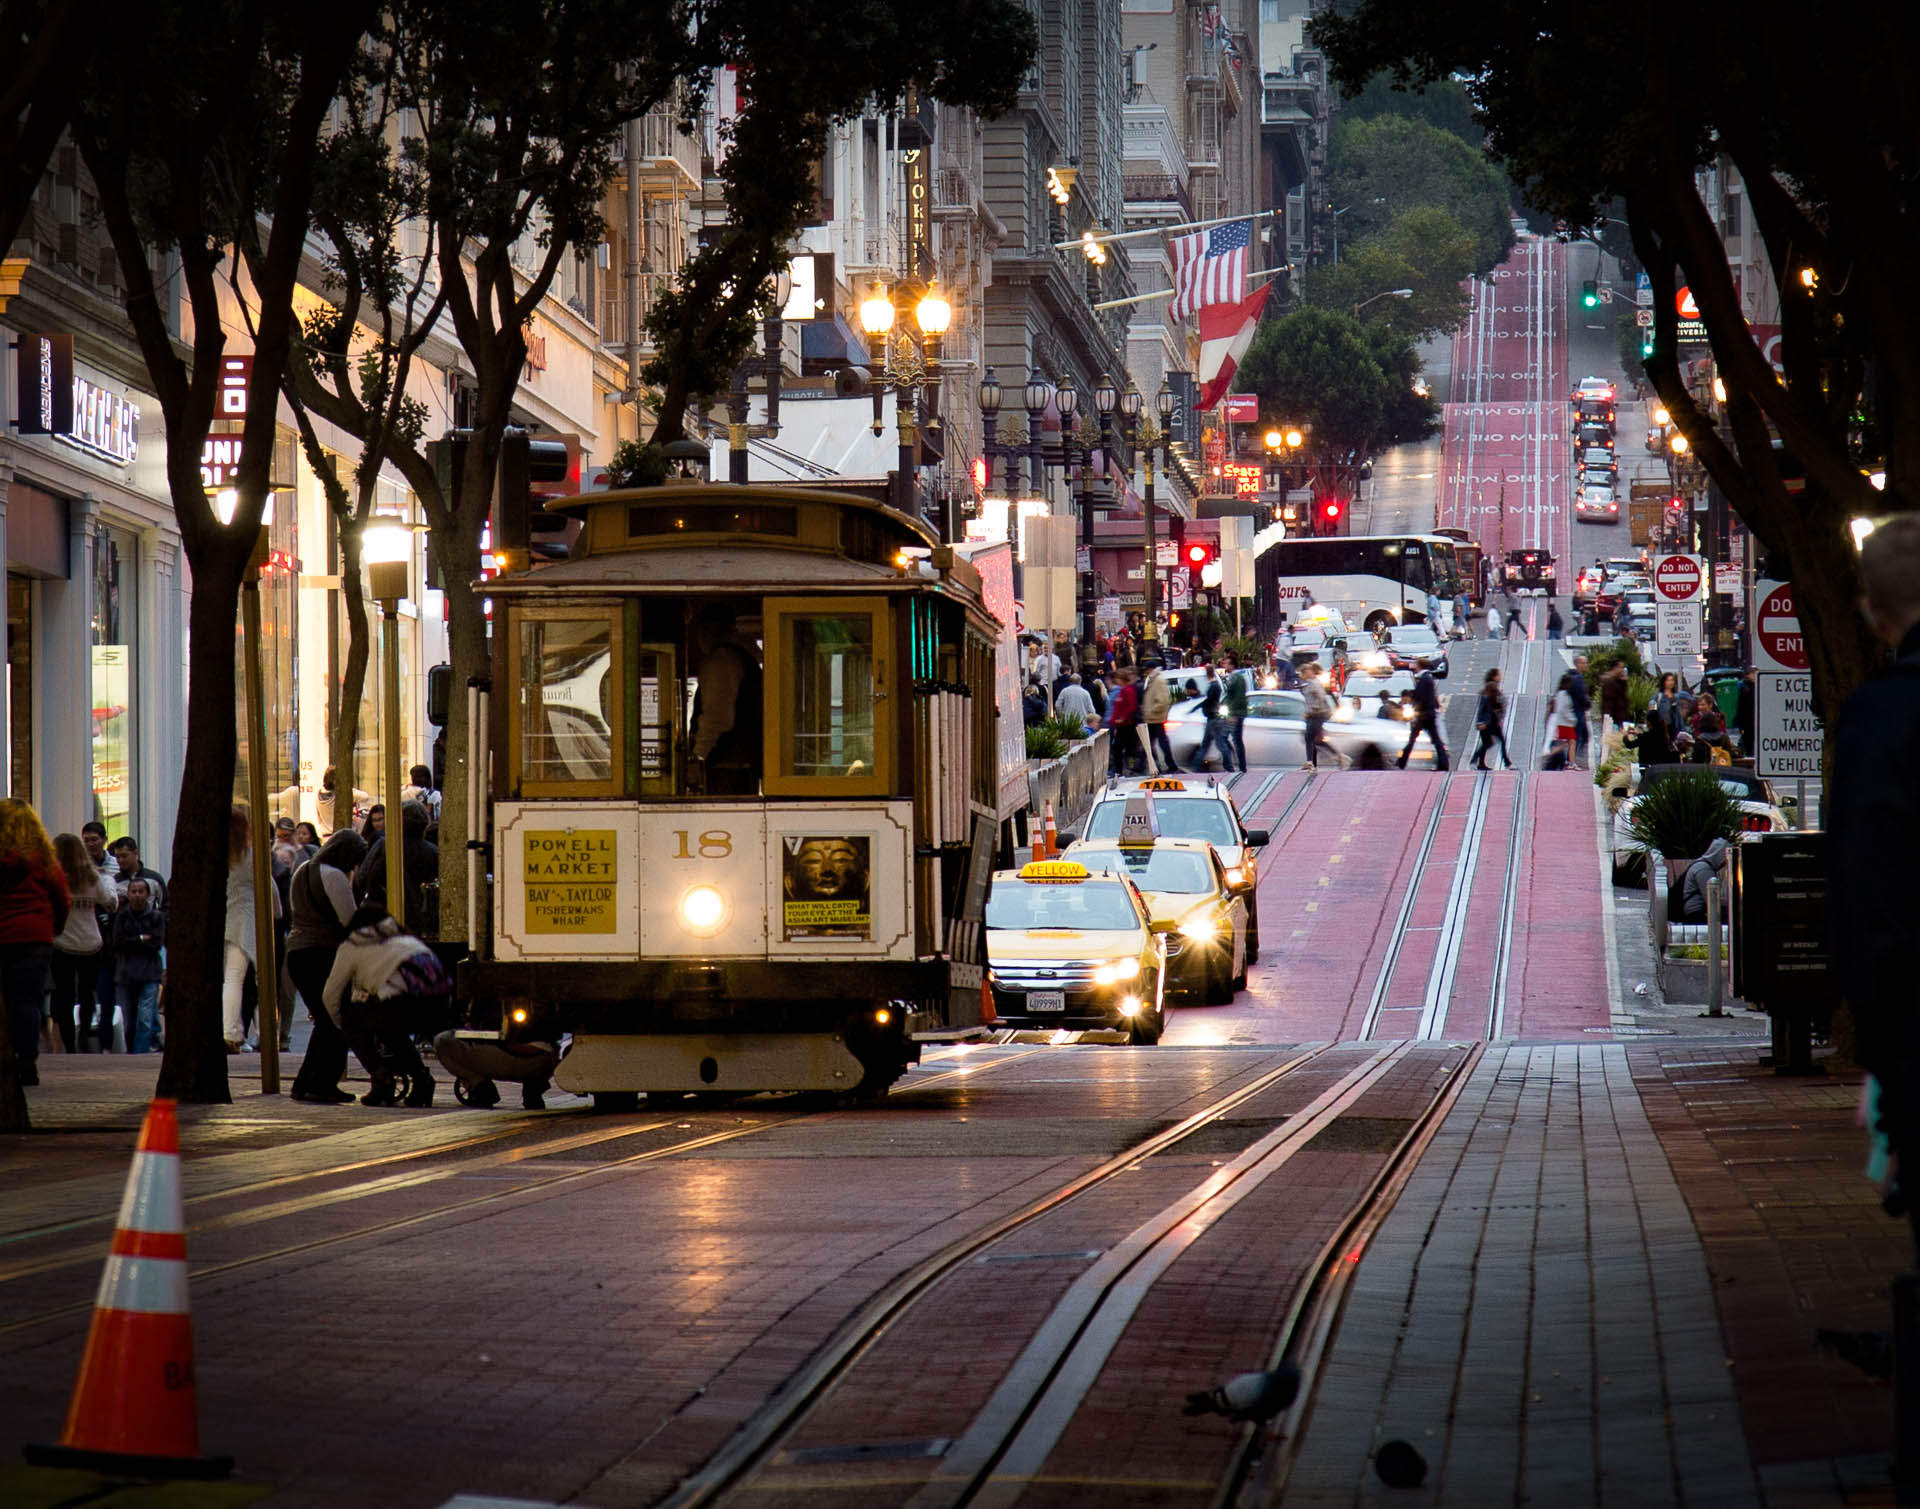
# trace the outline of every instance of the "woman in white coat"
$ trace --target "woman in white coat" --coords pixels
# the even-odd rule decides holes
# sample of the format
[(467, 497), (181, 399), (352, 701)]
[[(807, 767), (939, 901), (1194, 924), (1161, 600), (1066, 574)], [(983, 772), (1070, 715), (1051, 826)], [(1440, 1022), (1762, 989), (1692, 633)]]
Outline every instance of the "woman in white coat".
[[(256, 966), (255, 946), (256, 906), (248, 811), (238, 803), (231, 808), (222, 992), (223, 1034), (229, 1053), (240, 1053), (247, 1047), (243, 1005), (247, 974)], [(269, 883), (268, 892), (276, 920), (281, 915), (277, 888)]]

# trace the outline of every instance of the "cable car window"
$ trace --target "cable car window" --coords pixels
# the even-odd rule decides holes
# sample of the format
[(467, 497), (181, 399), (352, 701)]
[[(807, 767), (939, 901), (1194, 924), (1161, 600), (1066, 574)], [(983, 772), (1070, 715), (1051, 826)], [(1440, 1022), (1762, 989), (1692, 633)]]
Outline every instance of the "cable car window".
[(613, 796), (627, 787), (625, 617), (619, 605), (514, 608), (507, 630), (514, 694), (509, 703), (508, 747), (512, 788), (520, 796)]
[(795, 699), (788, 767), (792, 774), (803, 777), (862, 776), (872, 774), (874, 758), (875, 691), (873, 625), (869, 615), (801, 615), (790, 620), (791, 688)]

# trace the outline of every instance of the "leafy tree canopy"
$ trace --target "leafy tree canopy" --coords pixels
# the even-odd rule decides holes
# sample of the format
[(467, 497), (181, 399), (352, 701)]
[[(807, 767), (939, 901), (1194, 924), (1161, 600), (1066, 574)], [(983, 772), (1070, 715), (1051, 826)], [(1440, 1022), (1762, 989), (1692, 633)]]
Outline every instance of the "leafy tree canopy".
[[(1911, 184), (1920, 168), (1920, 126), (1911, 106), (1920, 40), (1907, 0), (1863, 0), (1841, 17), (1814, 18), (1783, 0), (1678, 0), (1655, 11), (1502, 0), (1462, 9), (1409, 0), (1358, 0), (1311, 25), (1345, 87), (1357, 91), (1383, 69), (1403, 83), (1465, 77), (1494, 155), (1506, 164), (1535, 207), (1574, 227), (1593, 225), (1609, 200), (1623, 203), (1635, 250), (1654, 286), (1654, 349), (1646, 370), (1694, 450), (1768, 550), (1774, 571), (1792, 576), (1808, 637), (1816, 704), (1829, 720), (1876, 655), (1852, 607), (1858, 581), (1849, 518), (1911, 505), (1913, 457), (1920, 454), (1920, 284), (1910, 268), (1920, 212)], [(1779, 376), (1762, 355), (1719, 233), (1720, 205), (1704, 198), (1699, 170), (1722, 163), (1739, 173), (1748, 234), (1758, 235), (1781, 295)], [(1728, 398), (1715, 412), (1680, 368), (1673, 297), (1683, 282), (1699, 305)], [(1888, 493), (1875, 493), (1862, 474), (1863, 462), (1884, 455)], [(1711, 67), (1679, 39), (1710, 39)]]
[(1343, 104), (1343, 117), (1348, 120), (1371, 120), (1390, 117), (1418, 120), (1458, 137), (1477, 151), (1484, 145), (1485, 131), (1474, 116), (1472, 101), (1463, 83), (1447, 77), (1422, 86), (1397, 86), (1390, 73), (1380, 72), (1369, 78), (1359, 92)]
[(1415, 118), (1384, 116), (1373, 119), (1340, 119), (1333, 130), (1329, 156), (1329, 191), (1336, 206), (1343, 206), (1342, 240), (1355, 242), (1380, 236), (1397, 216), (1424, 205), (1444, 209), (1474, 237), (1474, 271), (1485, 273), (1497, 266), (1513, 243), (1507, 186), (1485, 155), (1457, 136)]
[(1381, 233), (1343, 249), (1340, 263), (1308, 270), (1303, 284), (1306, 302), (1327, 309), (1349, 311), (1389, 289), (1412, 288), (1412, 299), (1381, 298), (1361, 310), (1360, 319), (1407, 339), (1422, 340), (1457, 329), (1468, 309), (1462, 283), (1475, 272), (1476, 240), (1445, 208), (1421, 205), (1393, 218)]
[(1260, 394), (1263, 413), (1293, 423), (1312, 424), (1314, 449), (1324, 457), (1357, 460), (1371, 451), (1382, 437), (1392, 395), (1388, 376), (1382, 371), (1361, 325), (1348, 314), (1308, 307), (1263, 324), (1240, 367), (1235, 387)]

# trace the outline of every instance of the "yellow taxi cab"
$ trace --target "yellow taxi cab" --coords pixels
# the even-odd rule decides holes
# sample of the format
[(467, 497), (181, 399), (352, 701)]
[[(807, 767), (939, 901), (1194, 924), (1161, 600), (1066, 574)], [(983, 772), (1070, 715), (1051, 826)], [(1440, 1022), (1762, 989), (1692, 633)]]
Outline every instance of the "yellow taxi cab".
[[(1117, 840), (1128, 797), (1144, 793), (1153, 799), (1160, 836), (1206, 840), (1221, 861), (1229, 888), (1246, 903), (1246, 961), (1257, 962), (1259, 953), (1259, 925), (1256, 888), (1258, 875), (1256, 851), (1270, 841), (1266, 829), (1246, 829), (1228, 790), (1211, 777), (1191, 775), (1184, 778), (1171, 776), (1126, 780), (1111, 779), (1097, 794), (1076, 838), (1080, 840)], [(1070, 835), (1062, 834), (1063, 848)]]
[(988, 979), (997, 1018), (1007, 1026), (1119, 1029), (1138, 1045), (1158, 1042), (1164, 1027), (1165, 948), (1139, 891), (1126, 877), (1093, 872), (1076, 861), (1053, 859), (994, 874), (985, 912)]
[(1247, 984), (1247, 906), (1244, 898), (1233, 890), (1211, 845), (1203, 840), (1158, 836), (1154, 800), (1138, 794), (1128, 799), (1118, 840), (1085, 840), (1073, 846), (1072, 857), (1091, 872), (1122, 876), (1133, 883), (1146, 902), (1154, 932), (1164, 935), (1169, 993), (1177, 992), (1181, 1004), (1224, 1003)]

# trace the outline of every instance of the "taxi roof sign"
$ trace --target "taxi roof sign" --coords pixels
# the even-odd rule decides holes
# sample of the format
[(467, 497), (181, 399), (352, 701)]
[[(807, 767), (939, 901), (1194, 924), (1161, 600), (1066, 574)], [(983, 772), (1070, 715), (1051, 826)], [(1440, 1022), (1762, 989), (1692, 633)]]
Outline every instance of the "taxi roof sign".
[(1169, 777), (1158, 777), (1141, 782), (1138, 790), (1148, 792), (1184, 792), (1187, 784), (1177, 778)]
[(1032, 861), (1020, 868), (1019, 877), (1023, 882), (1070, 883), (1085, 881), (1090, 878), (1090, 873), (1086, 867), (1074, 861), (1059, 860)]
[(1118, 833), (1118, 844), (1122, 847), (1151, 847), (1159, 837), (1157, 819), (1151, 798), (1136, 793), (1126, 799)]

